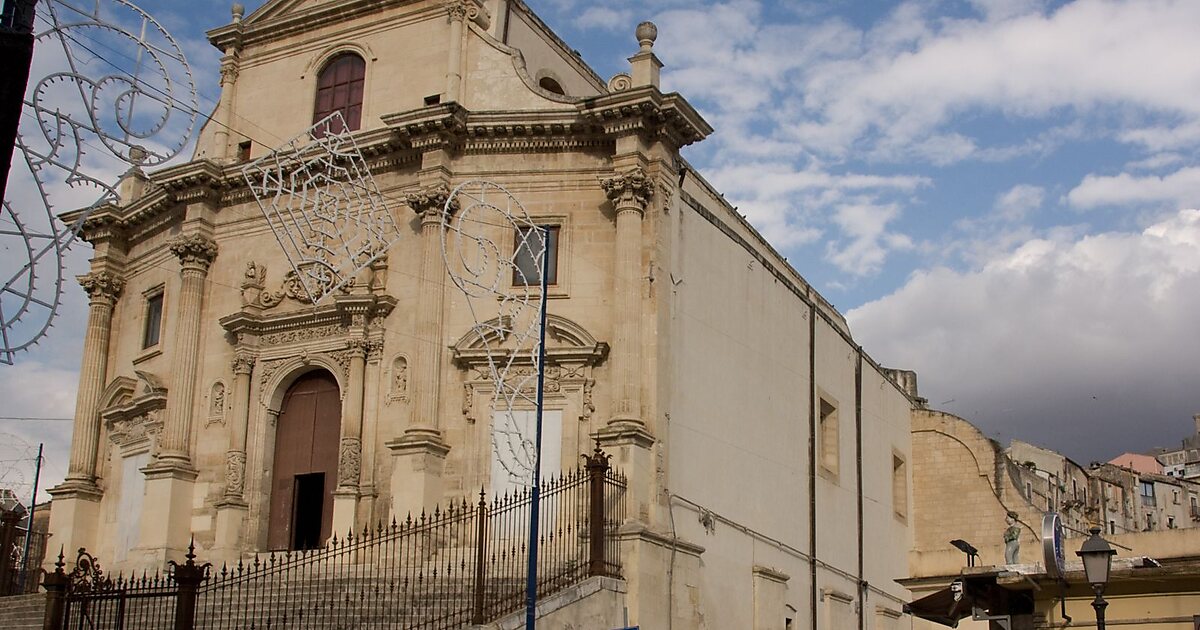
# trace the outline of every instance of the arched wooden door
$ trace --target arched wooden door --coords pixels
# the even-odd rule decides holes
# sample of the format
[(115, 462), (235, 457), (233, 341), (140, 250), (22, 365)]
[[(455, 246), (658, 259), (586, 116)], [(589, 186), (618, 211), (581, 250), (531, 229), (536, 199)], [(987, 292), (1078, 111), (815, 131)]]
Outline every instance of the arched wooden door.
[(270, 549), (308, 549), (321, 547), (329, 538), (332, 526), (333, 490), (337, 481), (338, 452), (340, 437), (341, 404), (337, 382), (331, 374), (322, 370), (303, 375), (291, 385), (284, 397), (276, 428), (268, 541)]

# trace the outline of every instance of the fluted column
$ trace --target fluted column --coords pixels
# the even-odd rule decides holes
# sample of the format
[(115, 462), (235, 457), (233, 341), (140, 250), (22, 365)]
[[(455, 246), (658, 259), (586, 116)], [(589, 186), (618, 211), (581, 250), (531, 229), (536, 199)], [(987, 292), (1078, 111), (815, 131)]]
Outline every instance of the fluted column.
[(124, 279), (108, 271), (97, 271), (76, 278), (89, 296), (89, 313), (83, 351), (74, 420), (74, 430), (71, 445), (67, 482), (89, 486), (94, 486), (100, 425), (99, 412), (100, 400), (107, 378), (108, 351), (111, 334), (111, 324), (114, 307), (124, 288)]
[(190, 468), (190, 437), (198, 363), (204, 286), (209, 267), (217, 255), (217, 245), (210, 239), (198, 234), (174, 238), (169, 248), (181, 261), (181, 283), (174, 313), (176, 320), (169, 390), (164, 426), (162, 430), (158, 463), (162, 465)]
[(406, 430), (406, 434), (430, 437), (440, 436), (439, 423), (440, 379), (443, 348), (444, 262), (441, 253), (441, 222), (449, 190), (439, 186), (420, 193), (407, 196), (408, 205), (421, 217), (421, 256), (416, 321), (416, 350), (414, 354), (413, 405), (413, 425)]
[(641, 374), (642, 358), (641, 335), (642, 306), (641, 301), (642, 259), (642, 220), (645, 209), (653, 193), (653, 186), (641, 168), (636, 168), (601, 182), (616, 211), (616, 235), (614, 273), (614, 327), (611, 357), (613, 378), (613, 409), (610, 424), (622, 425), (643, 425), (641, 402)]
[(232, 368), (235, 376), (234, 383), (234, 416), (231, 425), (230, 440), (226, 455), (224, 500), (241, 503), (244, 499), (246, 456), (246, 442), (249, 422), (252, 375), (255, 359), (253, 355), (247, 352), (238, 352), (232, 362)]

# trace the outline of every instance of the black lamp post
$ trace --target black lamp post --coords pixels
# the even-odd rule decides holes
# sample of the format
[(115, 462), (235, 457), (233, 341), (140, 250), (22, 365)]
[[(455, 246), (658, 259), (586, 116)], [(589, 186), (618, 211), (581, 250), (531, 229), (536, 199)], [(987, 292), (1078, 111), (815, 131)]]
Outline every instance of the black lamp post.
[(1092, 604), (1096, 612), (1097, 626), (1098, 630), (1105, 630), (1105, 609), (1108, 603), (1103, 599), (1102, 594), (1109, 579), (1112, 557), (1117, 553), (1101, 535), (1101, 528), (1093, 526), (1090, 530), (1091, 535), (1083, 544), (1077, 555), (1081, 557), (1083, 563), (1086, 580), (1091, 584), (1096, 596)]

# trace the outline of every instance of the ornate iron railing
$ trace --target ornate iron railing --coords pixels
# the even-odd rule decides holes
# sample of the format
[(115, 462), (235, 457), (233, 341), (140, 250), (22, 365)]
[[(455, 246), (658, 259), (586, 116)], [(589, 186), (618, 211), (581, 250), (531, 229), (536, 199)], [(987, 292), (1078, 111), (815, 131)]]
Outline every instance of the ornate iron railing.
[[(321, 550), (268, 552), (219, 568), (194, 564), (194, 554), (167, 575), (134, 579), (105, 577), (92, 558), (83, 551), (74, 573), (64, 576), (61, 567), (45, 581), (56, 605), (48, 606), (49, 628), (209, 630), (387, 628), (439, 630), (486, 622), (520, 610), (524, 605), (531, 489), (524, 489), (488, 500), (482, 493), (474, 506), (464, 500), (426, 514), (333, 539)], [(608, 457), (597, 448), (582, 467), (542, 484), (538, 565), (538, 595), (546, 596), (592, 575), (621, 576), (617, 528), (624, 518), (625, 479), (608, 465)]]

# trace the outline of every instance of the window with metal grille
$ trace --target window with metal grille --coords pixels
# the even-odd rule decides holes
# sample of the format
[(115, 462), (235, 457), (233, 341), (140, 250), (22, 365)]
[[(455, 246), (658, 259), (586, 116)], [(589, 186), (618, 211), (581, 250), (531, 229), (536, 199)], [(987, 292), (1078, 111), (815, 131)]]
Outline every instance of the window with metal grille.
[(340, 112), (346, 124), (345, 129), (330, 127), (329, 132), (337, 133), (347, 130), (353, 131), (359, 129), (361, 121), (365, 72), (365, 61), (357, 55), (348, 53), (337, 56), (328, 62), (318, 77), (313, 120), (314, 124), (335, 112)]
[[(541, 239), (533, 232), (534, 228), (520, 228), (515, 232), (513, 282), (513, 286), (540, 285), (538, 270), (540, 266)], [(546, 229), (548, 233), (546, 271), (547, 269), (547, 285), (557, 285), (558, 249), (560, 225), (541, 225), (537, 229)]]

